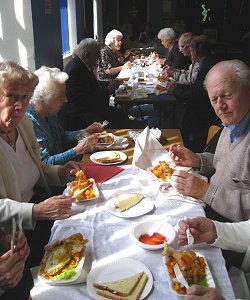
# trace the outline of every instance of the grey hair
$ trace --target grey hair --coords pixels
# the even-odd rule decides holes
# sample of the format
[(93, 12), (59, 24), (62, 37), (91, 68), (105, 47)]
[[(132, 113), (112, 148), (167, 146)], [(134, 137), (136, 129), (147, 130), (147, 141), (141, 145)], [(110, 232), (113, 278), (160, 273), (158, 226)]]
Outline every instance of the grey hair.
[(44, 66), (43, 66), (34, 72), (34, 74), (38, 76), (39, 82), (35, 89), (32, 97), (30, 101), (30, 105), (35, 108), (41, 108), (43, 105), (43, 103), (50, 103), (53, 99), (57, 92), (57, 88), (58, 84), (64, 84), (68, 78), (69, 77), (67, 73), (61, 71), (60, 69), (56, 68), (51, 68)]
[(182, 39), (185, 45), (191, 46), (190, 45), (190, 44), (194, 37), (194, 34), (191, 32), (186, 32), (182, 34), (181, 35), (179, 39)]
[(158, 34), (158, 39), (164, 40), (169, 39), (173, 41), (175, 41), (176, 37), (176, 35), (175, 31), (171, 28), (163, 28), (165, 29), (161, 29)]
[(213, 76), (212, 75), (215, 70), (227, 70), (225, 71), (230, 72), (234, 75), (234, 79), (239, 86), (244, 86), (250, 89), (250, 70), (247, 64), (240, 60), (236, 59), (233, 60), (223, 61), (222, 61), (213, 66), (209, 71), (206, 76), (204, 82), (204, 87), (207, 91), (207, 83), (209, 76)]
[(88, 55), (92, 53), (96, 53), (96, 51), (100, 50), (101, 46), (101, 45), (97, 40), (90, 38), (85, 38), (79, 43), (75, 51), (75, 53), (79, 58), (83, 59), (86, 54)]
[(106, 36), (105, 41), (105, 45), (110, 46), (113, 42), (114, 44), (114, 42), (117, 37), (122, 38), (123, 36), (123, 34), (119, 31), (115, 29), (111, 30)]

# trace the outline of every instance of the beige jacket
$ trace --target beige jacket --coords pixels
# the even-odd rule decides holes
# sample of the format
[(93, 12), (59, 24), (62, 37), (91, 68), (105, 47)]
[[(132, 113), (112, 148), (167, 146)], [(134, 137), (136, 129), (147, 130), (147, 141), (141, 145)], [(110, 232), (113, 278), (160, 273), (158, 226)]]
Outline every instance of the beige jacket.
[[(19, 179), (8, 157), (0, 146), (0, 223), (6, 222), (9, 219), (14, 216), (18, 219), (23, 217), (23, 226), (27, 229), (34, 229), (35, 223), (32, 217), (32, 209), (34, 204), (30, 203), (22, 203), (19, 185)], [(40, 149), (35, 136), (34, 133), (32, 122), (26, 114), (19, 124), (18, 129), (31, 156), (40, 171), (40, 177), (37, 184), (45, 188), (49, 192), (48, 182), (52, 185), (57, 186), (61, 186), (62, 184), (58, 175), (58, 170), (59, 166), (42, 164), (40, 158)], [(24, 169), (24, 173), (29, 171)]]

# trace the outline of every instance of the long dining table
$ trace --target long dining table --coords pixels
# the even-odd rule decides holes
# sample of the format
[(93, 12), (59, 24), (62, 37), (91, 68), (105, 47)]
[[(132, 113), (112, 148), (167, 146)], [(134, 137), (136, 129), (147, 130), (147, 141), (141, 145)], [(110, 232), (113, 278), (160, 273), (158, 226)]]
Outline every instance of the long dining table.
[[(130, 238), (130, 232), (133, 225), (144, 220), (166, 220), (174, 226), (185, 217), (205, 216), (203, 206), (199, 203), (191, 201), (187, 201), (181, 196), (168, 197), (159, 190), (154, 191), (154, 196), (145, 195), (152, 204), (152, 209), (144, 214), (131, 216), (126, 218), (112, 214), (107, 204), (114, 199), (114, 195), (118, 193), (129, 193), (127, 192), (145, 193), (144, 189), (134, 177), (131, 165), (132, 153), (134, 146), (133, 141), (129, 141), (129, 147), (120, 151), (128, 154), (128, 159), (118, 166), (123, 168), (123, 170), (111, 178), (99, 185), (98, 183), (99, 197), (91, 201), (87, 201), (81, 204), (72, 206), (72, 215), (69, 219), (57, 221), (54, 224), (51, 237), (69, 235), (76, 232), (81, 232), (88, 240), (86, 251), (84, 266), (85, 277), (83, 276), (83, 282), (71, 285), (64, 284), (53, 286), (37, 280), (36, 276), (37, 268), (33, 270), (35, 281), (35, 287), (32, 289), (31, 294), (33, 300), (82, 299), (86, 300), (97, 299), (104, 299), (97, 295), (89, 294), (87, 283), (89, 279), (87, 274), (96, 268), (103, 270), (108, 270), (108, 266), (115, 266), (117, 262), (130, 262), (125, 259), (133, 259), (135, 263), (130, 265), (126, 265), (126, 268), (135, 268), (135, 265), (141, 263), (149, 269), (152, 275), (152, 286), (144, 299), (159, 300), (167, 299), (172, 300), (184, 299), (172, 291), (167, 279), (165, 266), (162, 255), (162, 249), (153, 251), (147, 250), (134, 243)], [(204, 255), (208, 264), (216, 286), (220, 293), (228, 300), (235, 299), (232, 287), (228, 275), (223, 257), (220, 249), (203, 244), (183, 247), (187, 249), (191, 249)], [(173, 143), (182, 143), (180, 132), (177, 130), (166, 130), (162, 131), (162, 136), (166, 138), (162, 143), (166, 147)], [(113, 130), (114, 135), (127, 136), (127, 130)], [(177, 237), (171, 246), (177, 249)], [(88, 160), (90, 156), (85, 156), (83, 160)], [(147, 187), (147, 192), (150, 187), (150, 181)]]

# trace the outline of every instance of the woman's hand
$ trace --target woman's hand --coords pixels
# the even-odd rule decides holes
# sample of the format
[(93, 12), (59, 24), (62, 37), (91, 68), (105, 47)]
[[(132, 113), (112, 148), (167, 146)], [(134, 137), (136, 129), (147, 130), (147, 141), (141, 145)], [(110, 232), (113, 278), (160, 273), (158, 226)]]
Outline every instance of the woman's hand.
[(27, 240), (23, 232), (20, 237), (16, 240), (14, 251), (19, 253), (20, 257), (25, 261), (26, 261), (28, 256), (30, 252), (30, 249), (28, 245)]
[(70, 161), (65, 164), (60, 166), (58, 169), (58, 173), (59, 177), (62, 177), (71, 175), (75, 175), (77, 171), (82, 170), (84, 170), (84, 164), (80, 162)]
[(14, 287), (18, 284), (21, 279), (22, 278), (25, 264), (25, 259), (21, 258), (19, 252), (14, 252), (12, 256), (10, 251), (9, 251), (0, 256), (0, 288), (6, 290)]
[(200, 156), (197, 154), (186, 148), (182, 146), (177, 144), (172, 144), (169, 149), (171, 158), (175, 164), (183, 166), (196, 168), (200, 168), (201, 164)]
[(214, 288), (209, 288), (201, 286), (195, 285), (193, 285), (187, 289), (187, 294), (184, 299), (187, 300), (203, 300), (201, 299), (208, 300), (225, 300), (225, 298), (219, 294), (219, 292)]
[(177, 192), (185, 196), (190, 196), (196, 199), (203, 200), (204, 200), (206, 194), (208, 189), (209, 185), (206, 181), (202, 179), (197, 176), (187, 172), (186, 171), (176, 170), (171, 177), (171, 185), (175, 188)]
[(81, 140), (79, 142), (73, 149), (73, 150), (77, 156), (83, 155), (85, 153), (92, 152), (94, 149), (94, 147), (98, 140), (98, 135), (96, 134), (94, 134)]
[(105, 125), (102, 125), (104, 124), (98, 122), (94, 122), (94, 123), (87, 127), (87, 128), (84, 130), (90, 134), (102, 132), (103, 130)]
[(217, 236), (216, 228), (212, 220), (209, 219), (204, 217), (197, 217), (191, 219), (183, 220), (179, 222), (178, 237), (178, 244), (182, 246), (187, 245), (188, 243), (187, 238), (186, 231), (189, 225), (189, 227), (191, 232), (195, 240), (195, 243), (201, 243), (205, 242), (208, 243), (212, 243), (216, 240)]
[(47, 199), (33, 206), (33, 217), (37, 220), (54, 220), (65, 219), (69, 217), (70, 217), (71, 210), (71, 206), (73, 201), (73, 199), (67, 196), (63, 195), (59, 195)]

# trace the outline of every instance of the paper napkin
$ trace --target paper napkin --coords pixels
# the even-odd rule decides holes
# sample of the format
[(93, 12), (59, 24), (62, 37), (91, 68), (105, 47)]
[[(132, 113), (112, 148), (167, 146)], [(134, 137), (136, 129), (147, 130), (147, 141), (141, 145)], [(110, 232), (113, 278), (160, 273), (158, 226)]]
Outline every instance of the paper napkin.
[(96, 182), (100, 184), (106, 181), (114, 176), (124, 170), (123, 168), (116, 166), (108, 166), (100, 165), (96, 164), (91, 161), (87, 161), (84, 165), (85, 167), (84, 171), (88, 179), (89, 178), (94, 178)]

